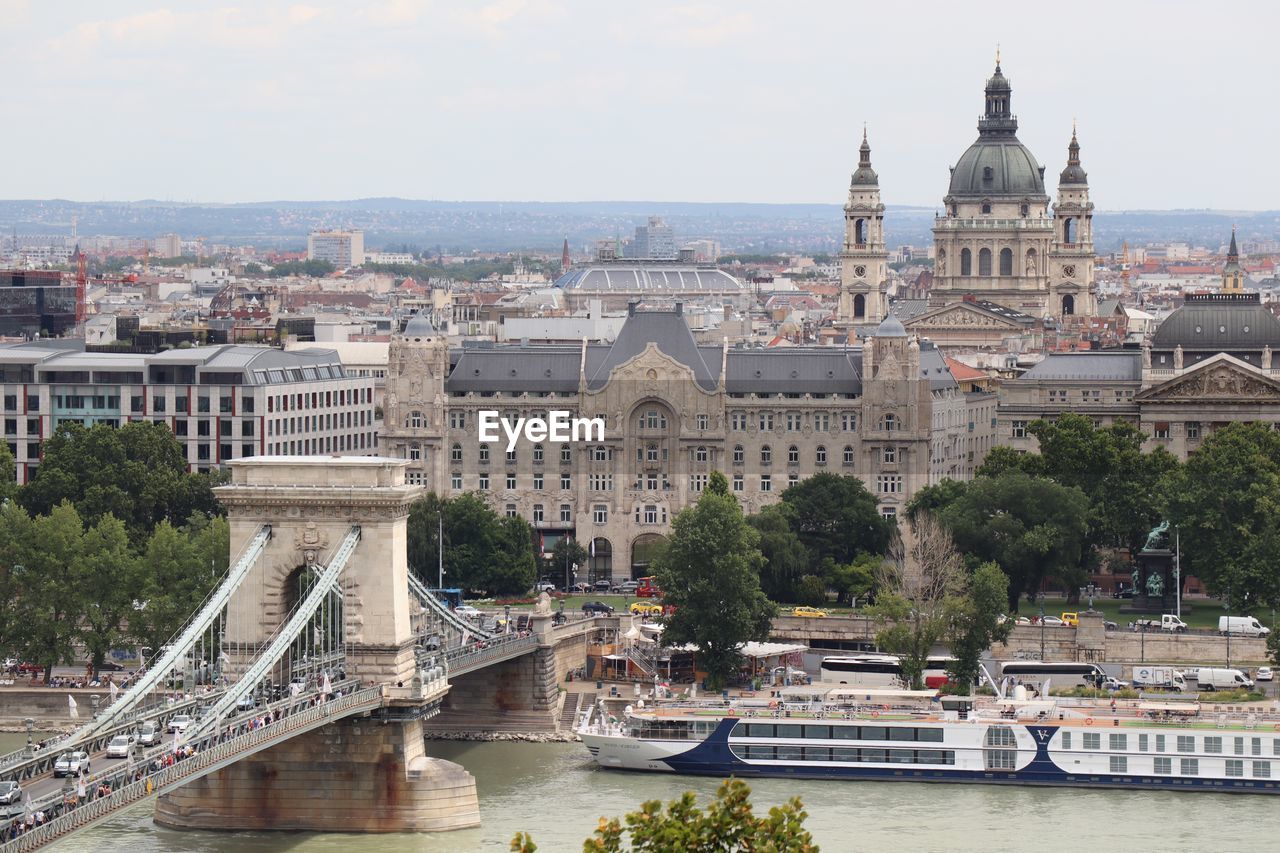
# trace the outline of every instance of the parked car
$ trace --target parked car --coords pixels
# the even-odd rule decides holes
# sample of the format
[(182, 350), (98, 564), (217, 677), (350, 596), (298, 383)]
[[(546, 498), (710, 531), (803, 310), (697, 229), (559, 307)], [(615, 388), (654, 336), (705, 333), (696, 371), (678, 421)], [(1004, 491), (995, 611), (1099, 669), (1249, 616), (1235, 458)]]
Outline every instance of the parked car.
[(1060, 618), (1062, 623), (1070, 627), (1079, 627), (1079, 617), (1078, 612), (1063, 612)]
[(803, 606), (793, 608), (791, 615), (798, 617), (811, 618), (825, 618), (829, 615), (827, 611), (819, 608)]
[(628, 580), (614, 586), (613, 591), (625, 595), (634, 595), (638, 589), (640, 585), (639, 581), (633, 580)]
[(455, 614), (464, 618), (471, 619), (478, 618), (482, 613), (475, 607), (468, 605), (460, 605), (453, 610)]
[(1015, 618), (1014, 623), (1016, 625), (1032, 625), (1034, 621), (1030, 618), (1025, 616), (1019, 616)]
[(168, 731), (171, 733), (180, 733), (186, 730), (194, 721), (193, 717), (188, 714), (178, 714), (171, 718), (168, 725)]
[(125, 667), (118, 662), (108, 658), (104, 660), (98, 668), (99, 671), (122, 671)]
[(535, 593), (548, 592), (548, 593), (555, 592), (557, 588), (556, 584), (548, 581), (539, 581), (534, 588)]
[(655, 603), (635, 602), (630, 605), (629, 613), (639, 615), (662, 615), (664, 611), (663, 605)]
[(1265, 637), (1270, 634), (1270, 629), (1262, 625), (1256, 618), (1249, 616), (1220, 616), (1218, 626), (1219, 634), (1225, 636), (1229, 634), (1237, 636), (1260, 637)]
[(1063, 627), (1068, 624), (1062, 619), (1058, 617), (1050, 615), (1045, 615), (1042, 620), (1043, 624), (1049, 627)]
[(23, 792), (19, 783), (13, 780), (0, 782), (0, 803), (11, 805), (21, 802)]
[(584, 614), (595, 615), (610, 615), (614, 613), (613, 607), (601, 601), (590, 601), (583, 604), (581, 609)]
[(1274, 677), (1272, 669), (1268, 666), (1260, 666), (1255, 673), (1255, 681), (1272, 681)]
[(107, 747), (106, 754), (108, 758), (127, 758), (134, 747), (136, 741), (134, 736), (130, 734), (121, 734), (112, 738)]
[(159, 726), (153, 722), (146, 722), (141, 725), (138, 735), (138, 741), (141, 745), (148, 746), (155, 746), (160, 742), (161, 736), (161, 732)]
[(611, 582), (608, 580), (599, 580), (595, 582), (593, 589), (596, 593), (600, 594), (609, 593), (611, 586)]
[(54, 765), (54, 773), (55, 777), (75, 775), (88, 771), (90, 767), (90, 760), (88, 754), (83, 751), (66, 752), (59, 756)]
[(1105, 631), (1114, 631), (1118, 630), (1118, 625), (1116, 622), (1108, 620), (1104, 620), (1103, 624)]

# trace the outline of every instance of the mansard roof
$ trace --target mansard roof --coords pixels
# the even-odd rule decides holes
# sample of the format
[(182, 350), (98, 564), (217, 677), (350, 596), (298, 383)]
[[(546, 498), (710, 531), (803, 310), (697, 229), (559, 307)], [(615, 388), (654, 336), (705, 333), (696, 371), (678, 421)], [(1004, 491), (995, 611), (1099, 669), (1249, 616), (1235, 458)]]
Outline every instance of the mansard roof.
[(1013, 381), (1035, 381), (1050, 380), (1073, 381), (1132, 381), (1137, 382), (1141, 380), (1141, 353), (1134, 351), (1118, 351), (1090, 353), (1050, 353), (1039, 363)]
[(1216, 294), (1187, 294), (1182, 306), (1170, 314), (1160, 325), (1152, 337), (1152, 349), (1171, 350), (1180, 345), (1185, 350), (1261, 350), (1264, 345), (1280, 349), (1280, 321), (1262, 304), (1258, 293)]
[(698, 385), (708, 391), (716, 389), (719, 378), (719, 363), (713, 361), (714, 367), (706, 360), (682, 315), (682, 309), (678, 305), (675, 311), (638, 311), (633, 309), (604, 358), (588, 370), (587, 387), (594, 390), (605, 386), (613, 370), (644, 352), (650, 343), (667, 356), (691, 370)]

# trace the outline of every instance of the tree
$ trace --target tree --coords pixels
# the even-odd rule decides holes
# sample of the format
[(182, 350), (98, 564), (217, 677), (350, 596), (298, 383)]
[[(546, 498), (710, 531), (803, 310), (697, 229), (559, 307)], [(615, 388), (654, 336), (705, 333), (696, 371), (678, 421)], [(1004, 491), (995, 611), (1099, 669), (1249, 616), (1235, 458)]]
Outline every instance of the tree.
[(533, 553), (531, 528), (523, 519), (500, 517), (476, 494), (465, 494), (450, 500), (442, 500), (431, 493), (413, 504), (410, 510), (407, 533), (410, 568), (429, 585), (436, 583), (438, 512), (443, 510), (444, 544), (444, 560), (447, 582), (465, 590), (494, 594), (516, 594), (525, 592), (534, 584), (537, 568)]
[(575, 540), (567, 536), (562, 536), (556, 543), (549, 558), (543, 561), (542, 571), (545, 576), (560, 584), (572, 584), (574, 576), (585, 577), (588, 564), (588, 551)]
[(17, 581), (22, 590), (23, 650), (28, 658), (44, 667), (46, 684), (51, 680), (53, 665), (71, 662), (75, 649), (73, 644), (86, 602), (81, 570), (83, 566), (84, 530), (80, 516), (69, 502), (63, 501), (50, 514), (33, 519), (24, 540), (26, 544)]
[(101, 423), (88, 428), (74, 421), (61, 424), (43, 446), (44, 457), (33, 481), (20, 489), (19, 500), (33, 515), (47, 514), (62, 501), (71, 501), (87, 524), (94, 524), (108, 512), (125, 523), (134, 549), (141, 550), (155, 525), (164, 519), (179, 525), (196, 512), (206, 515), (222, 514), (211, 488), (226, 479), (224, 474), (188, 474), (184, 449), (164, 424), (137, 420), (118, 428)]
[(0, 504), (0, 649), (7, 651), (20, 648), (25, 644), (28, 621), (25, 616), (25, 597), (24, 585), (27, 580), (26, 560), (33, 541), (33, 523), (27, 512), (11, 500)]
[(531, 526), (523, 519), (517, 516), (497, 518), (498, 533), (496, 537), (500, 549), (494, 554), (486, 589), (490, 592), (499, 595), (518, 595), (531, 589), (537, 577), (537, 565), (533, 550)]
[[(946, 477), (938, 483), (929, 485), (917, 491), (907, 505), (906, 512), (908, 519), (913, 519), (922, 513), (937, 513), (957, 500), (964, 492), (967, 484)], [(992, 450), (992, 454), (1006, 448), (997, 447)]]
[(130, 549), (124, 524), (108, 513), (84, 533), (81, 561), (77, 568), (84, 600), (84, 613), (79, 635), (89, 656), (94, 675), (98, 673), (107, 654), (122, 643), (126, 637), (127, 623), (134, 601), (140, 593), (142, 580), (137, 559)]
[(965, 694), (971, 692), (978, 680), (980, 659), (994, 643), (1005, 644), (1014, 624), (1012, 620), (1003, 617), (1008, 600), (1008, 578), (994, 562), (985, 562), (978, 567), (969, 578), (967, 595), (954, 601), (947, 619), (948, 624), (947, 637), (953, 660), (949, 673)]
[(781, 496), (787, 506), (793, 529), (806, 548), (811, 562), (819, 565), (824, 558), (830, 557), (837, 563), (850, 563), (861, 553), (883, 554), (894, 526), (880, 515), (875, 499), (858, 478), (822, 472), (786, 489)]
[(875, 586), (875, 572), (882, 560), (881, 556), (869, 554), (862, 554), (851, 563), (834, 565), (828, 576), (830, 584), (837, 594), (837, 601), (854, 606), (858, 598), (865, 598)]
[[(742, 780), (730, 779), (723, 782), (705, 811), (697, 809), (695, 794), (687, 792), (664, 808), (659, 800), (649, 801), (623, 819), (602, 820), (593, 837), (584, 842), (583, 853), (621, 853), (625, 850), (647, 853), (678, 851), (685, 853), (753, 853), (757, 851), (776, 853), (816, 853), (817, 849), (803, 824), (807, 817), (800, 799), (793, 798), (780, 807), (771, 808), (767, 817), (756, 817), (749, 799), (750, 789)], [(510, 846), (513, 853), (534, 853), (538, 848), (527, 833), (517, 833)]]
[(759, 534), (759, 547), (765, 559), (760, 576), (761, 587), (771, 600), (783, 602), (797, 602), (797, 585), (809, 566), (808, 553), (791, 527), (790, 506), (784, 502), (767, 506), (759, 513), (746, 519)]
[(722, 687), (741, 665), (741, 646), (747, 641), (767, 639), (776, 609), (760, 588), (759, 575), (764, 559), (757, 546), (758, 534), (744, 519), (738, 501), (730, 494), (724, 474), (714, 471), (697, 503), (681, 511), (674, 519), (669, 541), (652, 562), (659, 585), (664, 592), (665, 603), (675, 607), (667, 620), (663, 639), (669, 644), (691, 643), (698, 647), (698, 661), (708, 674), (708, 680), (713, 690)]
[(1050, 480), (1011, 470), (994, 477), (979, 477), (967, 485), (951, 503), (937, 511), (936, 519), (950, 531), (958, 548), (977, 562), (994, 561), (1009, 578), (1008, 605), (1015, 613), (1022, 594), (1035, 595), (1045, 577), (1062, 578), (1070, 588), (1078, 578), (1087, 541), (1089, 508), (1087, 498), (1079, 489), (1060, 485)]
[(1244, 601), (1274, 606), (1280, 602), (1280, 583), (1275, 566), (1280, 565), (1280, 443), (1280, 434), (1261, 423), (1232, 423), (1213, 432), (1181, 468), (1169, 473), (1163, 489), (1170, 522), (1179, 528), (1183, 575), (1196, 574), (1213, 594), (1228, 596), (1234, 604)]
[(140, 608), (131, 613), (130, 630), (133, 636), (150, 649), (153, 656), (158, 654), (163, 647), (189, 619), (212, 586), (212, 579), (200, 564), (193, 542), (184, 532), (167, 521), (162, 521), (155, 529), (148, 541), (142, 557), (147, 571), (141, 587)]
[(7, 442), (0, 442), (0, 505), (14, 498), (17, 493), (16, 476), (16, 464)]
[(445, 501), (434, 493), (428, 493), (411, 505), (407, 523), (407, 558), (410, 571), (429, 587), (434, 587), (439, 580), (438, 573), (440, 556), (438, 537)]
[(948, 612), (955, 607), (954, 600), (964, 593), (966, 581), (963, 560), (947, 530), (928, 514), (919, 512), (916, 518), (901, 526), (890, 546), (888, 558), (881, 563), (877, 584), (877, 602), (867, 610), (882, 626), (876, 637), (878, 647), (899, 657), (904, 681), (910, 689), (922, 689), (923, 673), (930, 652), (946, 633)]

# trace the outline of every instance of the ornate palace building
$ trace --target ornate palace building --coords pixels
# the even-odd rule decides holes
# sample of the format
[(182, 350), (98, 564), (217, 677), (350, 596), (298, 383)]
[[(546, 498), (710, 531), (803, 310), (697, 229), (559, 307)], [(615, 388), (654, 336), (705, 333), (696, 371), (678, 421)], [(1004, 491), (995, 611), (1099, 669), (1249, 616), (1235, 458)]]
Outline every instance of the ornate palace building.
[[(896, 515), (917, 489), (945, 478), (969, 479), (993, 443), (995, 420), (994, 394), (961, 389), (938, 349), (911, 336), (894, 316), (884, 320), (860, 348), (808, 347), (765, 349), (696, 343), (677, 303), (672, 310), (641, 311), (633, 304), (615, 342), (573, 345), (470, 345), (451, 349), (424, 316), (414, 316), (391, 343), (382, 446), (384, 454), (410, 459), (408, 478), (446, 496), (478, 492), (498, 511), (527, 518), (548, 550), (559, 536), (571, 535), (591, 551), (590, 579), (636, 577), (646, 574), (652, 549), (669, 531), (673, 516), (696, 499), (714, 470), (723, 471), (747, 513), (777, 501), (788, 486), (822, 471), (858, 476), (875, 495), (884, 515)], [(574, 444), (518, 439), (515, 448), (479, 442), (480, 411), (493, 409), (509, 420), (567, 410), (574, 417), (601, 417), (606, 425), (604, 440)]]

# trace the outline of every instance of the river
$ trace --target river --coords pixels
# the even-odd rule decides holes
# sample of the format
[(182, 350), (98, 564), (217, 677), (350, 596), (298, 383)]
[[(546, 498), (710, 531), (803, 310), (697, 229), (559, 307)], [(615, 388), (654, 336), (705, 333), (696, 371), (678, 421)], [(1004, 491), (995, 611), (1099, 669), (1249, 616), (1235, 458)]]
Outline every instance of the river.
[[(799, 796), (810, 814), (806, 824), (823, 851), (1109, 851), (1113, 850), (1232, 851), (1275, 849), (1280, 833), (1275, 796), (1161, 792), (1090, 791), (949, 784), (757, 780), (751, 783), (757, 814), (791, 796)], [(301, 853), (464, 853), (470, 851), (505, 851), (516, 830), (529, 830), (542, 851), (577, 851), (602, 816), (620, 816), (646, 799), (668, 799), (692, 789), (704, 800), (718, 787), (715, 779), (598, 770), (578, 744), (471, 743), (428, 743), (429, 753), (461, 763), (477, 778), (483, 825), (480, 829), (435, 835), (356, 835), (178, 832), (160, 829), (150, 821), (150, 807), (140, 807), (58, 846), (67, 853), (267, 853), (274, 850)], [(0, 753), (19, 747), (25, 738), (0, 734)]]

